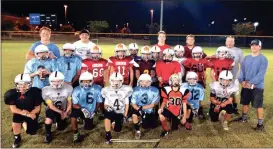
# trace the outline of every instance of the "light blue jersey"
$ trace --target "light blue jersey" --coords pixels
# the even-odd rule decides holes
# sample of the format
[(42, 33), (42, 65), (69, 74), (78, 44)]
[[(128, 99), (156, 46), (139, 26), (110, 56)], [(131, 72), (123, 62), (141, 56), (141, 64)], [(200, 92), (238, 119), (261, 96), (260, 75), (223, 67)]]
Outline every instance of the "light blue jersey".
[[(49, 43), (51, 44), (45, 45), (48, 47), (49, 51), (51, 51), (54, 55), (55, 56), (58, 58), (60, 57), (60, 52), (58, 46), (51, 42)], [(43, 44), (42, 43), (41, 41), (38, 41), (33, 44), (32, 45), (30, 49), (33, 53), (35, 52), (35, 48), (39, 45)]]
[[(56, 60), (54, 59), (49, 59), (51, 58), (44, 60), (40, 60), (36, 58), (34, 58), (30, 60), (25, 64), (24, 73), (29, 74), (35, 73), (38, 69), (42, 68), (46, 69), (51, 72), (56, 71)], [(49, 75), (44, 77), (43, 79), (39, 78), (41, 77), (37, 75), (33, 78), (32, 83), (33, 81), (32, 87), (36, 87), (41, 89), (46, 86), (49, 86)]]
[[(157, 88), (153, 87), (145, 88), (137, 86), (138, 87), (135, 87), (132, 95), (131, 102), (132, 104), (136, 104), (138, 106), (143, 106), (153, 104), (157, 104), (159, 101), (160, 100), (159, 91)], [(146, 109), (143, 111), (149, 114), (152, 113), (153, 109), (152, 108), (150, 109)]]
[(82, 62), (80, 57), (74, 56), (70, 57), (62, 56), (61, 57), (57, 59), (57, 67), (58, 71), (62, 72), (64, 74), (65, 78), (64, 82), (72, 82), (73, 79), (77, 73), (77, 72), (81, 70), (81, 64)]
[(187, 83), (183, 83), (182, 86), (184, 88), (186, 88), (190, 90), (191, 95), (189, 99), (188, 100), (189, 104), (192, 106), (193, 106), (194, 109), (199, 109), (199, 101), (202, 101), (204, 98), (204, 90), (203, 86), (198, 83), (196, 84), (198, 85), (192, 86)]
[(99, 85), (93, 84), (89, 89), (85, 89), (79, 86), (75, 88), (72, 94), (72, 102), (73, 104), (77, 104), (81, 106), (82, 108), (86, 108), (90, 113), (95, 113), (93, 112), (97, 109), (96, 108), (97, 103), (102, 103), (101, 88)]

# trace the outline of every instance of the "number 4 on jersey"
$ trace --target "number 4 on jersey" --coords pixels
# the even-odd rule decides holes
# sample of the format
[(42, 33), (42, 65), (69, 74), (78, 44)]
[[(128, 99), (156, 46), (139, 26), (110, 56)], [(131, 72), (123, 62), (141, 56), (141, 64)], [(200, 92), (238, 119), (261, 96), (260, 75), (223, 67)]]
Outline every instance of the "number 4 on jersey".
[(114, 103), (114, 105), (116, 108), (116, 110), (120, 110), (120, 106), (117, 98)]

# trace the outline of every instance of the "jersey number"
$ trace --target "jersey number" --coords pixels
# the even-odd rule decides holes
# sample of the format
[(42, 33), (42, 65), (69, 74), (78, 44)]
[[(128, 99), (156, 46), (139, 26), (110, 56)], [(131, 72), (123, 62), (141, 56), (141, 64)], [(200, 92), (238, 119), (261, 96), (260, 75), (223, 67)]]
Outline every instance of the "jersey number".
[(125, 66), (118, 66), (118, 71), (121, 75), (125, 75)]
[(103, 75), (104, 68), (103, 70), (103, 68), (97, 69), (99, 68), (94, 68), (93, 71), (93, 73), (92, 73), (95, 78), (99, 76), (102, 77)]
[(181, 105), (181, 98), (169, 98), (170, 102), (169, 101), (168, 106), (169, 104), (177, 106), (175, 105)]
[(120, 110), (119, 106), (120, 108), (120, 106), (117, 98), (114, 103), (114, 105), (116, 108), (116, 110)]
[(191, 100), (199, 100), (200, 92), (199, 90), (194, 90), (194, 88), (191, 92)]
[(90, 92), (86, 94), (86, 103), (91, 104), (93, 103), (92, 92), (91, 94)]

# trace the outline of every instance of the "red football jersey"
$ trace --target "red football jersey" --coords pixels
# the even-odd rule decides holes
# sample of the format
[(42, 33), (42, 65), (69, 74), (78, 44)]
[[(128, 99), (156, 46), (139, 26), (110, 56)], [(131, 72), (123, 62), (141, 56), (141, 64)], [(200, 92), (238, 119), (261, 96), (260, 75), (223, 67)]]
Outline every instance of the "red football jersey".
[(85, 58), (82, 62), (82, 72), (88, 71), (88, 72), (92, 73), (92, 74), (94, 78), (94, 83), (102, 86), (103, 88), (104, 84), (104, 70), (108, 69), (108, 61), (102, 58), (98, 60), (86, 59)]
[(176, 61), (173, 61), (165, 63), (163, 60), (161, 60), (156, 62), (156, 73), (157, 77), (162, 77), (163, 83), (167, 83), (168, 84), (170, 76), (173, 74), (177, 73), (181, 73), (181, 68), (180, 64)]
[(119, 72), (124, 78), (124, 84), (128, 85), (130, 81), (130, 68), (133, 67), (134, 64), (136, 64), (133, 58), (129, 56), (124, 57), (126, 58), (120, 59), (115, 56), (111, 56), (113, 57), (110, 57), (108, 61), (109, 65), (109, 66), (113, 67), (115, 72)]
[(222, 59), (222, 60), (217, 58), (213, 58), (210, 60), (213, 65), (212, 68), (214, 71), (214, 75), (216, 80), (218, 80), (219, 75), (221, 71), (226, 70), (232, 70), (233, 65), (232, 67), (232, 65), (234, 61), (232, 60), (234, 59)]
[(154, 44), (160, 48), (161, 52), (162, 53), (165, 49), (170, 48), (171, 48), (171, 46), (167, 44), (162, 45), (164, 46), (159, 46), (158, 44)]
[(140, 75), (143, 74), (147, 74), (151, 75), (151, 71), (154, 70), (155, 70), (155, 61), (153, 60), (143, 61), (145, 60), (139, 60), (135, 62), (139, 64), (138, 65), (140, 66), (135, 68), (140, 71)]
[(205, 74), (206, 68), (211, 68), (212, 66), (212, 64), (210, 62), (203, 58), (197, 61), (196, 60), (192, 58), (190, 58), (186, 59), (183, 63), (183, 66), (188, 69), (186, 70), (189, 71), (193, 71), (197, 73), (198, 75), (198, 81), (201, 81), (205, 83), (206, 76)]
[(164, 87), (161, 92), (161, 95), (163, 99), (163, 103), (164, 101), (166, 104), (166, 108), (172, 113), (176, 116), (179, 116), (180, 112), (182, 109), (182, 103), (187, 103), (187, 99), (190, 97), (190, 93), (188, 89), (183, 89), (181, 88), (177, 91), (173, 91), (171, 87), (167, 86), (169, 87)]
[[(187, 46), (184, 46), (184, 52), (185, 50), (184, 55), (184, 57), (188, 58), (192, 58), (192, 50), (194, 47), (191, 49)], [(208, 56), (204, 53), (203, 52), (202, 58), (204, 58)]]

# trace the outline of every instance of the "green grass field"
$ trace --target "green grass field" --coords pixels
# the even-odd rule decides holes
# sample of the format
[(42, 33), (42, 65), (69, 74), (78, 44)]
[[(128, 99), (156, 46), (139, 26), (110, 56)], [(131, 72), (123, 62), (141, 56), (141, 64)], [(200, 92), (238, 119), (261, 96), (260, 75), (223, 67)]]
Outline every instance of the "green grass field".
[[(161, 140), (157, 147), (163, 148), (178, 147), (189, 148), (198, 147), (202, 148), (227, 147), (233, 148), (237, 147), (244, 148), (256, 148), (265, 147), (263, 148), (273, 147), (273, 105), (272, 101), (273, 95), (272, 91), (273, 83), (273, 49), (269, 50), (262, 50), (263, 54), (268, 58), (269, 64), (265, 80), (264, 105), (265, 114), (264, 117), (265, 132), (255, 132), (252, 128), (256, 126), (257, 121), (256, 116), (255, 109), (250, 109), (249, 116), (250, 118), (248, 123), (230, 123), (230, 131), (224, 131), (219, 122), (213, 123), (208, 120), (201, 122), (195, 118), (192, 131), (187, 131), (183, 128), (171, 133), (168, 137)], [(55, 131), (55, 127), (53, 127), (53, 134), (55, 137), (51, 144), (44, 144), (43, 142), (45, 133), (44, 126), (38, 132), (35, 136), (26, 135), (24, 131), (22, 134), (22, 143), (21, 147), (26, 148), (68, 148), (74, 147), (95, 148), (104, 147), (122, 148), (126, 147), (131, 148), (148, 148), (155, 147), (156, 143), (115, 143), (111, 146), (104, 144), (104, 126), (102, 121), (94, 120), (98, 124), (94, 130), (87, 131), (80, 129), (81, 134), (85, 134), (86, 138), (82, 143), (74, 145), (72, 142), (73, 134), (70, 124), (64, 132)], [(3, 102), (3, 93), (14, 86), (13, 81), (16, 75), (23, 72), (25, 62), (25, 55), (32, 43), (30, 42), (2, 42), (2, 97), (1, 99), (2, 129), (1, 137), (2, 139), (2, 147), (7, 148), (11, 147), (13, 140), (13, 134), (11, 130), (12, 115), (8, 107)], [(123, 129), (123, 131), (118, 138), (122, 139), (134, 139), (134, 132), (133, 125), (127, 124)], [(144, 131), (142, 139), (158, 139), (161, 132), (161, 126), (153, 130)], [(103, 51), (103, 57), (107, 58), (113, 54), (114, 45), (105, 45), (101, 44)], [(206, 114), (208, 110), (208, 91), (207, 89), (204, 103)], [(203, 48), (208, 55), (211, 55), (215, 52), (216, 48)], [(250, 49), (244, 49), (244, 53), (246, 54), (250, 53)], [(42, 112), (42, 116), (44, 119), (44, 109)], [(210, 77), (207, 82), (207, 85), (210, 81)], [(115, 138), (115, 133), (113, 133), (113, 138)], [(57, 45), (60, 47), (63, 45), (59, 44)]]

